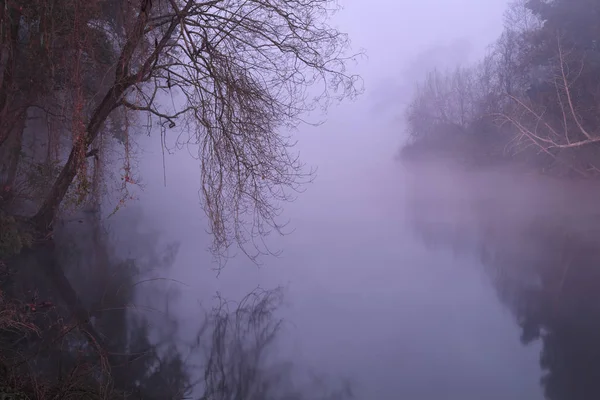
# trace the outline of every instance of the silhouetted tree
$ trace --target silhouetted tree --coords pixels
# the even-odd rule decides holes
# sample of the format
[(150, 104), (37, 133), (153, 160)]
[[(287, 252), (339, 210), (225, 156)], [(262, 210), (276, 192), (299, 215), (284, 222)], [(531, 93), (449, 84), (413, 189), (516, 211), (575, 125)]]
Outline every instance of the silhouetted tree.
[[(445, 104), (452, 104), (454, 108), (464, 109), (459, 90), (447, 91), (445, 96), (433, 95), (431, 90), (424, 96), (443, 113), (437, 116), (425, 111), (422, 100), (425, 92), (421, 88), (415, 92), (413, 105), (409, 109), (408, 128), (411, 139), (405, 149), (420, 147), (424, 153), (440, 148), (447, 149), (461, 148), (462, 152), (454, 152), (454, 158), (459, 159), (480, 156), (481, 160), (495, 161), (498, 156), (512, 162), (526, 163), (530, 167), (558, 175), (576, 175), (586, 177), (598, 176), (598, 139), (597, 128), (600, 123), (600, 114), (597, 106), (600, 93), (600, 50), (595, 41), (600, 25), (595, 17), (599, 11), (597, 2), (585, 0), (552, 2), (519, 0), (511, 3), (505, 15), (505, 30), (480, 65), (484, 66), (486, 86), (471, 87), (469, 98), (472, 112), (466, 121), (486, 121), (484, 126), (472, 125), (469, 139), (457, 129), (449, 129), (448, 121), (462, 127), (461, 132), (465, 131), (464, 113), (451, 112)], [(437, 133), (433, 139), (425, 136), (432, 125)], [(440, 116), (447, 122), (439, 125)]]
[[(69, 154), (65, 164), (61, 153), (54, 159), (60, 171), (47, 177), (54, 182), (46, 191), (33, 220), (42, 231), (49, 227), (68, 192), (76, 191), (80, 197), (89, 192), (87, 165), (104, 132), (115, 124), (113, 131), (127, 130), (128, 113), (144, 113), (160, 126), (161, 132), (180, 127), (180, 145), (198, 145), (202, 180), (201, 196), (214, 238), (214, 254), (223, 256), (230, 245), (237, 242), (253, 260), (258, 254), (244, 246), (273, 229), (280, 231), (281, 225), (276, 221), (281, 201), (291, 199), (290, 194), (309, 176), (290, 149), (293, 144), (282, 131), (302, 122), (303, 114), (318, 107), (326, 108), (332, 101), (354, 96), (360, 92), (357, 76), (347, 73), (346, 64), (355, 57), (347, 54), (349, 42), (347, 36), (326, 24), (338, 5), (329, 0), (303, 2), (284, 0), (271, 1), (175, 0), (164, 1), (62, 0), (50, 3), (39, 0), (33, 2), (13, 1), (2, 3), (3, 53), (0, 87), (0, 109), (5, 115), (28, 116), (32, 107), (40, 108), (59, 122), (57, 131), (70, 134), (70, 143), (63, 147)], [(23, 125), (0, 118), (8, 126), (0, 131), (0, 149), (12, 134), (13, 154), (22, 146)], [(125, 161), (123, 178), (126, 183), (134, 183), (132, 167)], [(119, 133), (118, 137), (129, 152), (127, 134)], [(28, 59), (42, 60), (35, 70), (29, 66)], [(5, 182), (10, 187), (12, 173), (7, 172)], [(12, 170), (12, 160), (6, 168)], [(41, 82), (32, 84), (34, 78)]]

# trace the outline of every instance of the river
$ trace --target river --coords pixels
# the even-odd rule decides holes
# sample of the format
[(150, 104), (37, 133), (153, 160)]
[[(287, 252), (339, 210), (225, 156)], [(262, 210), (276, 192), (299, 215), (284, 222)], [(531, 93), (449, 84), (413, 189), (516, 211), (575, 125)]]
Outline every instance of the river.
[[(590, 196), (556, 182), (498, 170), (472, 174), (442, 165), (423, 165), (408, 171), (393, 158), (402, 140), (402, 108), (414, 82), (427, 68), (453, 65), (478, 56), (501, 29), (502, 0), (489, 5), (467, 0), (442, 6), (437, 2), (416, 6), (383, 4), (379, 7), (349, 2), (339, 21), (349, 28), (357, 46), (369, 49), (369, 61), (360, 67), (366, 82), (371, 82), (366, 95), (355, 102), (334, 108), (323, 126), (299, 128), (297, 149), (306, 163), (319, 168), (317, 179), (294, 203), (285, 206), (285, 217), (291, 219), (289, 236), (266, 238), (271, 249), (283, 251), (279, 257), (264, 257), (260, 267), (238, 254), (218, 275), (206, 250), (210, 242), (198, 197), (199, 169), (197, 161), (187, 157), (186, 150), (166, 158), (167, 183), (164, 187), (160, 142), (155, 138), (141, 141), (144, 151), (140, 165), (145, 186), (138, 203), (148, 224), (159, 228), (165, 239), (181, 243), (169, 277), (179, 282), (176, 312), (185, 329), (194, 330), (200, 304), (211, 304), (217, 292), (225, 298), (238, 299), (256, 287), (272, 288), (280, 285), (285, 288), (285, 302), (278, 314), (286, 321), (277, 355), (324, 376), (345, 377), (352, 381), (357, 399), (447, 399), (543, 399), (575, 399), (584, 390), (593, 391), (592, 372), (597, 370), (598, 358), (585, 359), (577, 345), (578, 322), (596, 317), (576, 300), (553, 312), (556, 300), (544, 285), (556, 271), (553, 262), (556, 248), (582, 248), (577, 239), (564, 239), (563, 233), (594, 213), (592, 204), (579, 209), (579, 215), (564, 213), (568, 205)], [(544, 335), (558, 325), (559, 341)], [(575, 310), (565, 326), (562, 320), (575, 303)], [(410, 22), (398, 23), (397, 17), (410, 15)], [(381, 44), (398, 37), (394, 47)], [(565, 368), (589, 372), (560, 373)], [(593, 330), (580, 337), (588, 339)]]
[[(274, 250), (282, 250), (280, 257), (265, 257), (259, 267), (240, 255), (233, 258), (218, 275), (206, 250), (211, 238), (203, 232), (204, 217), (198, 203), (198, 165), (192, 160), (179, 158), (167, 163), (168, 183), (163, 185), (161, 167), (149, 163), (146, 186), (140, 201), (147, 219), (160, 227), (165, 236), (182, 242), (170, 277), (184, 283), (177, 309), (182, 321), (198, 314), (197, 305), (209, 303), (217, 291), (227, 298), (238, 299), (258, 285), (265, 288), (285, 286), (285, 306), (280, 313), (287, 323), (282, 336), (281, 356), (328, 376), (345, 377), (353, 382), (358, 399), (542, 399), (540, 357), (541, 343), (521, 344), (521, 330), (512, 309), (500, 298), (488, 265), (484, 264), (477, 235), (483, 224), (521, 235), (524, 214), (532, 205), (521, 203), (522, 213), (511, 213), (519, 203), (498, 201), (491, 219), (483, 219), (480, 210), (490, 206), (489, 197), (494, 197), (494, 184), (486, 183), (485, 190), (476, 190), (478, 181), (444, 167), (421, 167), (409, 173), (393, 157), (393, 124), (368, 122), (359, 111), (365, 107), (359, 102), (332, 116), (332, 125), (325, 124), (312, 134), (321, 136), (320, 147), (301, 148), (309, 159), (321, 161), (318, 178), (296, 202), (286, 206), (285, 216), (290, 218), (293, 232), (283, 238), (271, 237), (267, 241)], [(348, 147), (327, 136), (327, 128), (333, 125), (350, 138)], [(368, 128), (382, 139), (376, 144), (360, 137)], [(336, 147), (338, 152), (331, 160), (322, 149)], [(541, 184), (536, 190), (557, 191), (562, 190)], [(518, 192), (522, 187), (516, 183), (505, 190)]]

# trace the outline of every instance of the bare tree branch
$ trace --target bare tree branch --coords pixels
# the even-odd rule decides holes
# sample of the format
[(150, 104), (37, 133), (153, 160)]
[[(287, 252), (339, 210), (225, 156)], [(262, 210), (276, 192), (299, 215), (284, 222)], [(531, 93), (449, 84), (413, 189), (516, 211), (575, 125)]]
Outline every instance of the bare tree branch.
[[(195, 146), (201, 166), (201, 201), (209, 221), (209, 229), (214, 238), (212, 249), (214, 255), (222, 261), (228, 256), (230, 247), (235, 244), (254, 262), (262, 254), (272, 253), (261, 241), (272, 231), (283, 233), (284, 224), (279, 219), (282, 203), (295, 199), (292, 195), (313, 178), (313, 171), (307, 171), (291, 149), (295, 143), (283, 131), (299, 126), (308, 112), (318, 109), (325, 110), (332, 102), (354, 97), (362, 92), (360, 77), (346, 72), (347, 64), (358, 57), (348, 53), (350, 43), (347, 36), (326, 24), (339, 5), (333, 0), (169, 0), (152, 5), (149, 0), (140, 0), (137, 16), (119, 53), (114, 84), (91, 114), (87, 128), (86, 146), (91, 146), (110, 114), (119, 107), (138, 112), (144, 112), (158, 119), (163, 135), (166, 129), (178, 127), (177, 146)], [(35, 219), (45, 227), (52, 219), (78, 169), (77, 159), (71, 156)]]
[(577, 79), (583, 67), (583, 61), (577, 73), (573, 77), (569, 72), (569, 62), (567, 58), (570, 54), (564, 51), (558, 38), (557, 41), (557, 73), (553, 80), (554, 87), (556, 95), (554, 99), (562, 117), (560, 121), (554, 120), (547, 116), (544, 109), (537, 110), (535, 105), (531, 102), (512, 95), (507, 95), (516, 106), (512, 112), (503, 112), (498, 114), (501, 120), (509, 123), (516, 129), (519, 134), (517, 142), (523, 145), (533, 144), (542, 151), (555, 157), (551, 150), (556, 149), (562, 150), (567, 149), (583, 148), (600, 142), (600, 131), (593, 132), (586, 128), (578, 110), (576, 102), (572, 95), (572, 85)]

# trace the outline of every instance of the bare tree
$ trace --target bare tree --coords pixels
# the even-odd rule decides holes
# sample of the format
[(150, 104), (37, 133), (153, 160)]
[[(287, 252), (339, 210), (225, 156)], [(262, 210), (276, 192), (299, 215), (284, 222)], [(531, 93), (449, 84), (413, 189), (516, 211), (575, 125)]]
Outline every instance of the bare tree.
[[(582, 91), (582, 84), (577, 82), (585, 68), (583, 57), (572, 50), (565, 50), (561, 44), (560, 38), (557, 38), (556, 56), (553, 70), (545, 82), (530, 89), (527, 97), (508, 94), (513, 104), (498, 115), (501, 123), (509, 123), (515, 130), (516, 134), (512, 146), (519, 152), (531, 147), (561, 162), (565, 161), (563, 156), (575, 150), (579, 151), (580, 159), (586, 158), (580, 151), (596, 150), (597, 143), (600, 143), (600, 131), (597, 127), (598, 111), (596, 107), (590, 107), (587, 96)], [(582, 166), (571, 164), (570, 168), (585, 176), (600, 172), (590, 161)], [(584, 89), (594, 91), (593, 86)]]
[[(223, 257), (232, 243), (237, 243), (250, 258), (255, 259), (261, 253), (256, 241), (272, 230), (281, 232), (282, 225), (277, 219), (282, 201), (290, 200), (290, 190), (297, 190), (307, 177), (301, 163), (290, 151), (293, 142), (280, 133), (282, 129), (297, 126), (305, 113), (319, 107), (327, 107), (332, 101), (355, 96), (360, 92), (359, 78), (346, 72), (346, 64), (356, 56), (347, 56), (348, 36), (327, 25), (328, 19), (339, 7), (331, 0), (137, 0), (137, 11), (130, 16), (131, 24), (125, 26), (126, 40), (116, 44), (119, 54), (110, 87), (87, 117), (83, 132), (76, 140), (66, 163), (34, 218), (35, 225), (44, 230), (50, 226), (64, 197), (85, 160), (79, 154), (85, 154), (103, 132), (107, 119), (118, 108), (149, 113), (164, 132), (179, 125), (181, 142), (198, 145), (202, 179), (201, 200), (210, 222), (210, 230), (214, 237), (213, 253)], [(255, 251), (246, 246), (253, 243)], [(124, 179), (130, 179), (126, 170)]]
[(430, 72), (416, 90), (412, 101), (407, 110), (407, 121), (410, 135), (415, 138), (419, 137), (425, 138), (429, 135), (438, 135), (440, 127), (447, 129), (452, 127), (464, 130), (483, 115), (490, 106), (491, 96), (497, 92), (496, 84), (492, 78), (493, 71), (487, 58), (483, 62), (470, 67), (457, 67), (456, 69), (443, 72), (436, 70)]
[(526, 33), (534, 31), (538, 29), (542, 26), (542, 22), (539, 17), (534, 14), (528, 6), (528, 0), (514, 0), (510, 2), (504, 15), (504, 26), (506, 30), (508, 30), (520, 33)]
[(495, 78), (502, 92), (515, 95), (525, 90), (530, 80), (530, 64), (528, 58), (531, 54), (532, 42), (529, 38), (538, 31), (541, 25), (541, 21), (527, 6), (527, 0), (515, 0), (510, 3), (504, 15), (504, 31), (491, 47), (489, 58), (493, 65)]

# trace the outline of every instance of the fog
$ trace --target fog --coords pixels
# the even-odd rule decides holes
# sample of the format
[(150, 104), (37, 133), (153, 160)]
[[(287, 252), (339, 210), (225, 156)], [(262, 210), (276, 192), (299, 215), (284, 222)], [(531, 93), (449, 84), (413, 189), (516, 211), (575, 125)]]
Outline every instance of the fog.
[[(31, 399), (84, 398), (289, 400), (398, 399), (584, 400), (600, 398), (600, 185), (600, 114), (600, 49), (597, 40), (600, 7), (591, 0), (449, 0), (445, 1), (339, 0), (345, 8), (335, 13), (336, 0), (84, 1), (14, 1), (2, 8), (0, 51), (0, 393)], [(278, 203), (308, 177), (291, 202)]]
[[(455, 257), (449, 249), (428, 247), (413, 229), (414, 219), (428, 214), (411, 206), (411, 194), (420, 194), (420, 203), (434, 203), (444, 196), (458, 204), (465, 201), (459, 186), (445, 191), (458, 176), (440, 175), (441, 167), (417, 185), (394, 158), (403, 140), (402, 111), (415, 83), (427, 69), (453, 67), (478, 57), (500, 32), (505, 2), (468, 0), (407, 2), (383, 1), (348, 1), (334, 23), (352, 36), (354, 50), (365, 49), (368, 57), (353, 66), (366, 82), (366, 93), (357, 100), (332, 108), (323, 126), (301, 126), (294, 134), (302, 161), (318, 169), (317, 178), (294, 203), (286, 204), (284, 216), (290, 219), (289, 235), (267, 237), (269, 248), (283, 251), (279, 257), (263, 257), (259, 267), (239, 253), (218, 274), (207, 249), (211, 239), (206, 232), (206, 219), (199, 204), (199, 164), (184, 150), (165, 157), (166, 187), (164, 183), (160, 139), (139, 139), (141, 151), (139, 169), (145, 188), (138, 201), (149, 225), (160, 227), (165, 240), (177, 240), (181, 245), (169, 277), (177, 280), (181, 296), (176, 307), (178, 317), (191, 332), (198, 317), (198, 303), (209, 304), (216, 292), (237, 300), (257, 286), (268, 288), (284, 285), (286, 304), (281, 313), (286, 322), (280, 353), (298, 365), (332, 376), (348, 378), (353, 382), (358, 399), (541, 399), (538, 346), (523, 347), (512, 315), (500, 301), (476, 256)], [(438, 204), (434, 220), (461, 220), (468, 212), (441, 212)]]

